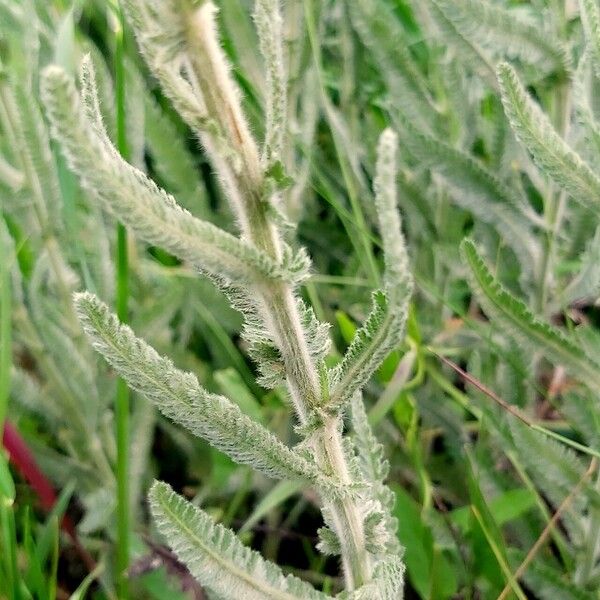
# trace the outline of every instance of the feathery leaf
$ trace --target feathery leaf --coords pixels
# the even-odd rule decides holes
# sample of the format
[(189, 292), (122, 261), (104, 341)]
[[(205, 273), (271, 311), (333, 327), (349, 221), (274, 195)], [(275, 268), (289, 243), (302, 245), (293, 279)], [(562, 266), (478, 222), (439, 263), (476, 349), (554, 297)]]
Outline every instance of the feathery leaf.
[(363, 401), (359, 394), (355, 394), (351, 404), (351, 411), (354, 445), (356, 452), (357, 462), (362, 476), (368, 484), (365, 493), (368, 497), (369, 504), (375, 506), (375, 514), (380, 514), (383, 522), (383, 535), (378, 545), (377, 553), (384, 553), (400, 556), (402, 555), (402, 549), (397, 536), (397, 519), (393, 516), (392, 511), (394, 504), (394, 495), (392, 491), (385, 483), (389, 469), (389, 462), (385, 459), (383, 445), (378, 441), (368, 421)]
[(523, 344), (540, 351), (551, 361), (563, 365), (579, 380), (593, 389), (600, 389), (600, 366), (589, 358), (580, 346), (558, 329), (534, 315), (523, 302), (513, 296), (495, 279), (478, 253), (473, 242), (466, 238), (461, 245), (461, 252), (463, 259), (469, 270), (469, 279), (471, 286), (489, 317), (510, 332)]
[(202, 584), (221, 598), (229, 600), (240, 598), (247, 600), (331, 600), (330, 596), (317, 591), (307, 583), (291, 575), (284, 575), (278, 566), (264, 559), (259, 553), (244, 546), (231, 530), (214, 522), (210, 516), (178, 495), (165, 483), (155, 482), (149, 493), (150, 506), (159, 531), (165, 536), (178, 558), (187, 565), (190, 571)]
[[(532, 562), (524, 574), (523, 578), (529, 589), (535, 590), (536, 596), (543, 600), (556, 600), (559, 598), (562, 600), (596, 600), (597, 595), (593, 592), (584, 590), (581, 586), (571, 582), (557, 569), (541, 561), (537, 560)], [(525, 554), (519, 554), (520, 562), (525, 558)]]
[(402, 341), (410, 296), (412, 292), (412, 280), (409, 272), (407, 256), (396, 199), (396, 158), (397, 136), (390, 128), (381, 134), (378, 150), (378, 156), (374, 186), (379, 228), (382, 237), (385, 266), (384, 277), (385, 291), (374, 292), (372, 300), (373, 307), (364, 324), (357, 332), (341, 362), (332, 373), (331, 395), (326, 407), (330, 410), (337, 411), (349, 401), (355, 393), (364, 386), (389, 353)]
[(427, 0), (427, 7), (444, 41), (448, 47), (452, 49), (463, 65), (480, 76), (493, 87), (497, 87), (497, 82), (494, 69), (490, 60), (478, 45), (463, 35), (452, 21), (446, 17), (444, 13), (438, 6), (435, 0)]
[(452, 200), (459, 206), (471, 212), (479, 219), (495, 228), (501, 238), (505, 239), (519, 258), (523, 268), (533, 271), (541, 258), (539, 245), (526, 221), (525, 216), (519, 209), (522, 203), (516, 193), (473, 157), (462, 150), (453, 147), (442, 140), (420, 131), (408, 119), (402, 118), (401, 123), (407, 134), (404, 141), (409, 150), (419, 161), (420, 165), (426, 165), (441, 176), (450, 189)]
[(584, 28), (585, 37), (592, 59), (592, 63), (597, 77), (600, 77), (600, 12), (596, 0), (579, 0), (580, 11)]
[(11, 120), (15, 132), (17, 147), (12, 149), (19, 154), (25, 186), (34, 204), (38, 223), (45, 234), (61, 231), (62, 218), (61, 213), (62, 207), (57, 170), (51, 150), (48, 134), (42, 115), (31, 90), (26, 88), (22, 82), (9, 87), (6, 81), (1, 84), (6, 87), (2, 96), (5, 103), (4, 109)]
[[(579, 482), (587, 468), (574, 451), (542, 433), (532, 429), (516, 419), (510, 419), (510, 428), (513, 439), (521, 460), (531, 473), (534, 480), (546, 495), (558, 506)], [(600, 508), (600, 493), (591, 486), (585, 486), (577, 500), (585, 499), (592, 503), (596, 509)]]
[(143, 173), (123, 160), (111, 143), (102, 124), (93, 82), (93, 75), (90, 63), (84, 63), (82, 83), (85, 88), (81, 95), (86, 104), (82, 107), (72, 81), (63, 70), (57, 67), (46, 68), (43, 79), (43, 94), (55, 136), (60, 142), (71, 167), (79, 176), (83, 185), (95, 195), (124, 223), (128, 225), (147, 242), (161, 246), (173, 254), (215, 275), (237, 280), (254, 281), (283, 276), (279, 266), (264, 253), (207, 222), (197, 219), (177, 205), (174, 198), (162, 190)]
[(254, 18), (259, 39), (261, 52), (264, 58), (266, 70), (266, 129), (263, 154), (263, 159), (268, 169), (281, 160), (283, 147), (284, 136), (286, 132), (287, 100), (287, 83), (283, 60), (283, 21), (278, 0), (255, 0)]
[(403, 588), (404, 584), (404, 574), (405, 568), (400, 558), (391, 556), (378, 563), (374, 570), (372, 581), (352, 592), (342, 592), (337, 598), (341, 600), (403, 600), (404, 596)]
[(438, 8), (456, 27), (467, 39), (473, 40), (503, 56), (518, 58), (546, 69), (553, 68), (563, 69), (566, 62), (566, 53), (554, 38), (550, 39), (537, 27), (522, 20), (508, 10), (484, 0), (432, 0)]
[(537, 165), (575, 200), (597, 212), (600, 211), (600, 179), (583, 159), (567, 145), (552, 126), (547, 116), (526, 92), (515, 71), (508, 63), (501, 63), (498, 67), (498, 77), (502, 94), (502, 100), (506, 114), (517, 137), (532, 155)]
[(169, 359), (159, 356), (154, 349), (138, 338), (128, 326), (121, 324), (104, 303), (90, 293), (75, 294), (76, 309), (85, 331), (93, 345), (129, 384), (157, 406), (168, 417), (183, 425), (195, 434), (205, 439), (239, 463), (249, 465), (271, 477), (297, 479), (313, 482), (320, 490), (326, 491), (335, 487), (335, 483), (318, 469), (316, 465), (286, 446), (264, 427), (241, 412), (238, 406), (223, 396), (209, 393), (201, 387), (193, 374), (179, 371)]

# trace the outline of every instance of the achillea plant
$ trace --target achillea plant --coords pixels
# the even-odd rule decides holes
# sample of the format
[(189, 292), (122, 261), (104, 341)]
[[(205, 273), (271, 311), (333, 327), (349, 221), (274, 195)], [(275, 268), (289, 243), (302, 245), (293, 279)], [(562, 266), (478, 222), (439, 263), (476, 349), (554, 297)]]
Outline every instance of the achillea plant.
[[(84, 187), (142, 240), (161, 247), (211, 277), (245, 318), (244, 337), (260, 371), (260, 383), (267, 387), (286, 386), (297, 420), (298, 445), (290, 448), (259, 423), (244, 415), (232, 400), (204, 391), (193, 374), (181, 371), (120, 323), (101, 300), (89, 293), (75, 295), (76, 311), (93, 345), (131, 386), (153, 402), (165, 415), (199, 435), (237, 461), (274, 478), (303, 480), (319, 493), (325, 525), (319, 531), (321, 552), (340, 556), (346, 588), (342, 598), (391, 599), (402, 598), (404, 565), (391, 510), (394, 496), (384, 483), (388, 467), (366, 417), (360, 392), (384, 359), (402, 340), (412, 285), (396, 201), (396, 134), (387, 128), (380, 137), (374, 190), (385, 265), (382, 288), (373, 294), (371, 312), (341, 361), (332, 369), (324, 362), (329, 349), (328, 324), (320, 323), (297, 291), (310, 272), (308, 254), (293, 244), (280, 194), (289, 181), (285, 163), (287, 135), (286, 79), (282, 42), (282, 21), (277, 0), (257, 0), (254, 15), (266, 72), (264, 142), (259, 146), (246, 120), (237, 87), (218, 39), (213, 2), (128, 0), (123, 3), (146, 62), (172, 104), (199, 139), (212, 164), (238, 223), (239, 235), (232, 235), (182, 209), (173, 197), (124, 160), (114, 148), (102, 121), (94, 72), (89, 57), (81, 64), (79, 93), (67, 72), (53, 65), (44, 71), (42, 91), (53, 134)], [(206, 588), (220, 598), (261, 599), (324, 598), (329, 597), (245, 547), (234, 533), (176, 494), (167, 484), (156, 482), (148, 495), (156, 524), (178, 556)], [(349, 415), (350, 433), (345, 432), (344, 416)]]

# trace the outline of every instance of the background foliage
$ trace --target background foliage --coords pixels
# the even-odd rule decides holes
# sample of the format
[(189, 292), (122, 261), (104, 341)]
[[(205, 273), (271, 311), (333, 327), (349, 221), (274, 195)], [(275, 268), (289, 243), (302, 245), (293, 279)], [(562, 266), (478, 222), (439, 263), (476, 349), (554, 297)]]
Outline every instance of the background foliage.
[[(285, 207), (318, 272), (303, 284), (302, 293), (320, 319), (333, 323), (329, 365), (335, 366), (371, 307), (370, 291), (379, 284), (382, 258), (372, 194), (377, 139), (390, 124), (400, 136), (398, 191), (415, 286), (405, 342), (390, 354), (366, 389), (368, 417), (385, 446), (407, 572), (406, 597), (433, 600), (480, 598), (597, 599), (600, 586), (600, 480), (596, 462), (600, 454), (600, 344), (597, 302), (600, 292), (600, 177), (594, 168), (600, 154), (600, 11), (596, 1), (396, 0), (288, 0), (283, 8), (289, 82), (290, 185), (285, 192)], [(0, 188), (1, 208), (0, 419), (8, 416), (4, 439), (14, 461), (0, 463), (0, 598), (116, 597), (117, 465), (114, 373), (91, 351), (76, 318), (70, 294), (86, 288), (114, 305), (118, 242), (114, 218), (102, 212), (69, 169), (51, 138), (39, 91), (41, 69), (52, 62), (73, 73), (88, 52), (97, 74), (104, 120), (114, 141), (124, 133), (128, 160), (147, 173), (193, 214), (233, 232), (235, 226), (205, 155), (141, 61), (128, 26), (120, 47), (118, 6), (98, 1), (0, 0)], [(153, 530), (144, 498), (153, 478), (162, 479), (242, 535), (247, 544), (328, 594), (341, 589), (337, 562), (314, 550), (321, 519), (312, 491), (297, 483), (271, 481), (240, 466), (163, 418), (142, 398), (132, 394), (129, 424), (129, 500), (131, 557), (127, 586), (133, 597), (202, 597), (202, 591)], [(255, 367), (240, 334), (242, 320), (210, 282), (160, 248), (129, 237), (129, 318), (134, 331), (181, 368), (195, 373), (203, 387), (234, 399), (242, 411), (270, 428), (291, 445), (297, 440), (284, 392), (257, 385)], [(220, 1), (220, 29), (254, 131), (262, 136), (264, 74), (248, 0)], [(40, 469), (37, 475), (14, 459), (25, 444)], [(62, 492), (56, 499), (41, 481)]]

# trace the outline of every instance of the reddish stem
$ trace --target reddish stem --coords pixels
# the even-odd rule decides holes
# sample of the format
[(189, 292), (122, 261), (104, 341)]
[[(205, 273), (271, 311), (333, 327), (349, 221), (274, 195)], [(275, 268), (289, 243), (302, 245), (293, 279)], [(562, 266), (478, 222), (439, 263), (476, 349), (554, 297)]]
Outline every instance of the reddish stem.
[[(5, 420), (3, 434), (2, 443), (9, 455), (10, 462), (29, 484), (39, 498), (42, 508), (47, 512), (51, 511), (57, 500), (57, 495), (52, 484), (40, 469), (25, 441), (19, 433), (9, 422)], [(61, 528), (68, 534), (86, 566), (91, 572), (95, 567), (95, 561), (79, 541), (73, 521), (68, 515), (64, 515), (61, 522)]]

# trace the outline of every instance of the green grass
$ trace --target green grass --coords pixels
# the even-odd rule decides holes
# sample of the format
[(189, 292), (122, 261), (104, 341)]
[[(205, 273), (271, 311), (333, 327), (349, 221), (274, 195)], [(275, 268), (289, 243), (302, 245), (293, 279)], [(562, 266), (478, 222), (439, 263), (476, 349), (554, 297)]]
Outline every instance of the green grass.
[[(117, 381), (117, 390), (115, 403), (117, 461), (116, 471), (117, 483), (117, 550), (116, 557), (117, 579), (117, 589), (119, 597), (125, 600), (129, 597), (129, 587), (127, 571), (130, 563), (130, 495), (129, 489), (130, 415), (129, 389), (125, 381), (119, 377)], [(126, 88), (125, 61), (126, 51), (125, 47), (124, 18), (119, 3), (115, 9), (115, 22), (114, 33), (115, 55), (114, 61), (116, 110), (117, 149), (126, 160), (130, 154), (127, 138)], [(119, 223), (117, 227), (117, 242), (116, 305), (118, 318), (126, 324), (129, 320), (129, 282), (128, 235), (125, 226)]]

